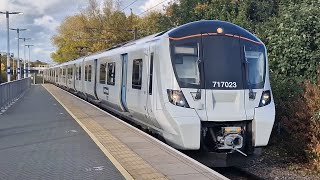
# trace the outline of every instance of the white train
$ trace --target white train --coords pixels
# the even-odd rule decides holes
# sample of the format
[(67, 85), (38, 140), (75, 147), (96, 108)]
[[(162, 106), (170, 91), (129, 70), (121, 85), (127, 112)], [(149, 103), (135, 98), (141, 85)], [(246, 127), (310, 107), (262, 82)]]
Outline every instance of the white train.
[(255, 147), (267, 146), (275, 118), (275, 107), (269, 80), (269, 70), (265, 45), (255, 36), (241, 27), (222, 21), (204, 20), (186, 24), (171, 30), (119, 45), (110, 49), (100, 52), (49, 68), (45, 73), (46, 80), (66, 89), (91, 102), (127, 118), (161, 136), (173, 147), (182, 150), (200, 150), (222, 156), (226, 159), (230, 155), (251, 155)]

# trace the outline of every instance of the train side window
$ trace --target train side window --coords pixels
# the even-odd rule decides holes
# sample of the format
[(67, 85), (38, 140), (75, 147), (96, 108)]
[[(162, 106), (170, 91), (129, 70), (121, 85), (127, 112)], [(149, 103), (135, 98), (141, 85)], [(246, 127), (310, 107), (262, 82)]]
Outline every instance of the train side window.
[(85, 65), (85, 81), (88, 81), (88, 65)]
[(132, 78), (132, 88), (135, 89), (141, 89), (142, 81), (142, 59), (135, 59), (134, 61), (133, 59), (133, 63)]
[(74, 73), (75, 69), (75, 67), (76, 66), (72, 65), (71, 72), (72, 76), (71, 79), (72, 79), (76, 78), (74, 77), (75, 71)]
[(107, 64), (108, 69), (107, 84), (110, 85), (115, 85), (115, 62), (112, 62)]
[(75, 78), (77, 80), (79, 80), (79, 75), (78, 77), (79, 73), (79, 69), (76, 65), (75, 69), (76, 67)]
[(152, 95), (152, 86), (153, 72), (153, 65), (154, 53), (151, 53), (150, 62), (150, 70), (149, 74), (150, 72), (149, 77), (149, 95)]
[(64, 69), (64, 83), (67, 83), (68, 78), (68, 74), (67, 74), (68, 72), (68, 68), (66, 66)]
[(68, 68), (68, 79), (72, 79), (72, 73), (73, 75), (72, 69), (73, 68)]
[(88, 81), (91, 82), (92, 68), (92, 66), (90, 64), (88, 67)]
[(100, 63), (100, 84), (105, 84), (106, 78), (106, 64), (102, 63), (101, 65)]
[(78, 79), (81, 80), (81, 65), (79, 66)]

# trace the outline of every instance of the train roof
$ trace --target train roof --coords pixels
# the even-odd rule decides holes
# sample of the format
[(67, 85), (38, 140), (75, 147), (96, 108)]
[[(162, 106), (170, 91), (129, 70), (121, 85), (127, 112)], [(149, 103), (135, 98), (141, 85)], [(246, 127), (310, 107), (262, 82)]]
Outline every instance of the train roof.
[(225, 21), (215, 20), (200, 20), (202, 21), (197, 21), (188, 23), (173, 29), (168, 32), (169, 37), (173, 39), (182, 39), (186, 37), (194, 37), (198, 35), (205, 34), (217, 34), (218, 28), (222, 28), (223, 32), (220, 34), (231, 36), (239, 37), (243, 39), (250, 40), (258, 43), (259, 44), (263, 44), (261, 40), (259, 39), (253, 34), (243, 28), (239, 26)]
[(169, 30), (154, 34), (135, 40), (130, 41), (119, 44), (107, 49), (90, 54), (91, 55), (81, 57), (75, 60), (66, 62), (55, 66), (56, 67), (72, 64), (79, 63), (84, 60), (90, 60), (94, 58), (98, 57), (107, 51), (120, 48), (138, 44), (142, 44), (157, 39), (159, 39), (164, 36), (174, 39), (180, 39), (186, 37), (192, 37), (192, 35), (199, 35), (208, 33), (216, 33), (218, 28), (223, 28), (223, 34), (227, 35), (238, 36), (244, 39), (249, 40), (255, 42), (259, 44), (263, 44), (262, 41), (253, 34), (241, 27), (231, 23), (225, 21), (213, 20), (202, 20), (198, 21), (192, 22), (176, 27)]

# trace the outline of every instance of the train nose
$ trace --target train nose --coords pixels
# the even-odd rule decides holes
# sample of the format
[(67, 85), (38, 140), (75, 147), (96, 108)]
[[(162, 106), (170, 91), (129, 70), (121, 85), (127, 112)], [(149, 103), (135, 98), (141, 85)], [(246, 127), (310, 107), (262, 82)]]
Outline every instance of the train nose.
[(241, 120), (245, 120), (247, 119), (244, 105), (244, 101), (245, 97), (244, 90), (230, 90), (226, 91), (222, 90), (216, 90), (206, 89), (206, 111), (208, 119), (208, 121), (226, 121)]

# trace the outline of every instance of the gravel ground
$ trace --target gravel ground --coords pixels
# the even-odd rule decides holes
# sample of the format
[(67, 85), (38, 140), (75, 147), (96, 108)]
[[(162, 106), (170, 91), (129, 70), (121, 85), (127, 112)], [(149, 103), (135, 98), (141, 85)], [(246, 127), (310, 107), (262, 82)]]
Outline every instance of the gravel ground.
[(306, 180), (313, 179), (311, 180), (320, 179), (320, 174), (316, 174), (307, 168), (310, 166), (306, 163), (305, 163), (298, 160), (294, 157), (290, 157), (284, 152), (279, 153), (279, 149), (275, 146), (269, 146), (264, 148), (261, 156), (248, 162), (242, 169), (258, 176), (263, 179), (290, 180)]

